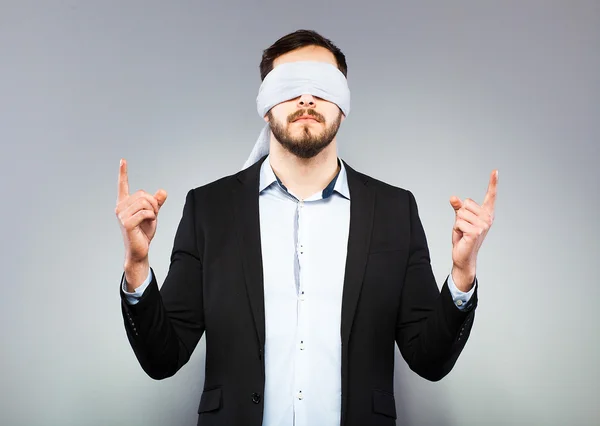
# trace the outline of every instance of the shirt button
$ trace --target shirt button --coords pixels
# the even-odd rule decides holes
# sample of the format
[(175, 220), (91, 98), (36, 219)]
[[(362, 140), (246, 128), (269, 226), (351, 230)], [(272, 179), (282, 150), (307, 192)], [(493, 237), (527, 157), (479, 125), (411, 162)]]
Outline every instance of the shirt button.
[(300, 350), (304, 350), (305, 348), (305, 346), (302, 340), (300, 343)]
[(261, 399), (261, 395), (257, 393), (253, 393), (252, 396), (252, 402), (256, 404), (259, 404)]
[(299, 391), (297, 395), (297, 398), (300, 400), (304, 399), (303, 398), (302, 391)]
[(463, 302), (462, 300), (458, 300), (457, 303), (458, 306), (462, 306)]

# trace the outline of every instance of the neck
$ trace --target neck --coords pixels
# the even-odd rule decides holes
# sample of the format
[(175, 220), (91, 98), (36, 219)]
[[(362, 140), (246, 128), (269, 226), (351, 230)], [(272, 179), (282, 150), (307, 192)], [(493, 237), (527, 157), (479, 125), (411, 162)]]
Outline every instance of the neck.
[(324, 189), (331, 181), (339, 171), (336, 140), (334, 139), (326, 148), (313, 158), (307, 159), (299, 158), (283, 148), (271, 135), (269, 158), (270, 158), (270, 164), (277, 176), (290, 191), (296, 195), (302, 200)]

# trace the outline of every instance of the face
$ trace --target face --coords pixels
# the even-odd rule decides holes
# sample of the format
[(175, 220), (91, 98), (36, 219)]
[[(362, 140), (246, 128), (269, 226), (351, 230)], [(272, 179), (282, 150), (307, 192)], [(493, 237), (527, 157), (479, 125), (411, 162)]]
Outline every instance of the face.
[[(308, 159), (317, 155), (333, 141), (344, 118), (343, 114), (337, 105), (323, 99), (305, 94), (297, 98), (276, 105), (268, 112), (265, 119), (270, 123), (270, 127), (276, 140), (288, 151), (300, 158)], [(302, 61), (314, 61), (327, 62), (337, 66), (335, 58), (329, 50), (319, 46), (308, 46), (287, 53), (275, 59), (274, 67), (287, 62)]]

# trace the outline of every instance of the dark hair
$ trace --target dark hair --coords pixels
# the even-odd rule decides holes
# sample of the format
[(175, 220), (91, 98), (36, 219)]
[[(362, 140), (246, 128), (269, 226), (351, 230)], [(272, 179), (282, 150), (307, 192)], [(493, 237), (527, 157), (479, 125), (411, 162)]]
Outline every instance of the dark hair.
[(312, 30), (305, 30), (301, 29), (282, 37), (269, 47), (263, 51), (263, 53), (259, 68), (262, 81), (273, 68), (273, 63), (276, 58), (286, 53), (302, 47), (311, 46), (318, 46), (326, 48), (333, 53), (337, 63), (338, 68), (347, 78), (347, 65), (345, 56), (338, 47), (334, 45), (331, 41)]

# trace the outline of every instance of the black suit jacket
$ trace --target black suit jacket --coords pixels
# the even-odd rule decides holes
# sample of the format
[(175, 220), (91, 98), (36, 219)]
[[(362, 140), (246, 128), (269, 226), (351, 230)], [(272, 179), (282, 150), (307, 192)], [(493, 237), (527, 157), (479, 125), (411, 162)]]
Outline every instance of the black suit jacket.
[[(188, 361), (201, 336), (206, 333), (205, 383), (198, 410), (198, 425), (261, 426), (263, 416), (265, 319), (258, 197), (259, 171), (264, 158), (246, 169), (187, 192), (181, 220), (176, 233), (168, 273), (160, 290), (155, 277), (137, 304), (129, 306), (121, 289), (122, 310), (127, 336), (140, 365), (151, 378), (160, 379), (172, 376)], [(439, 292), (432, 270), (427, 243), (413, 194), (407, 190), (389, 185), (356, 171), (344, 161), (351, 196), (350, 225), (342, 304), (341, 332), (342, 426), (394, 425), (396, 416), (393, 388), (395, 343), (411, 370), (431, 381), (440, 380), (451, 371), (469, 336), (477, 303), (477, 289), (472, 297), (469, 311), (461, 311), (454, 304), (446, 281)]]

